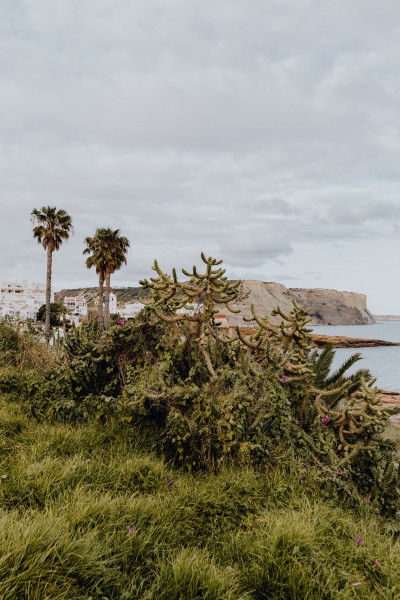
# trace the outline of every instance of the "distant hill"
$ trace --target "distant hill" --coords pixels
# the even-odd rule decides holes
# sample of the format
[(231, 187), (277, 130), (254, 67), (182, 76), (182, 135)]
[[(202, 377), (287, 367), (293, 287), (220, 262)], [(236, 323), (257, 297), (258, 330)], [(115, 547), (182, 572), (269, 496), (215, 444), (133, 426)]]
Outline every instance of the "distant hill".
[[(129, 302), (139, 302), (141, 299), (149, 296), (149, 292), (141, 287), (129, 287), (125, 288), (112, 288), (112, 292), (117, 296), (117, 304), (125, 304)], [(84, 295), (89, 301), (97, 297), (98, 288), (94, 287), (90, 287), (86, 288), (77, 288), (65, 289), (55, 292), (55, 302), (64, 302), (65, 296), (71, 296)]]
[[(278, 306), (285, 311), (290, 310), (293, 298), (304, 306), (309, 312), (313, 319), (312, 324), (329, 324), (336, 325), (371, 324), (375, 322), (375, 318), (368, 309), (365, 295), (353, 292), (343, 292), (334, 290), (320, 289), (287, 288), (283, 285), (278, 283), (252, 280), (244, 280), (241, 286), (238, 300), (235, 305), (241, 310), (241, 315), (226, 314), (229, 326), (249, 326), (243, 322), (243, 316), (250, 316), (250, 307), (253, 303), (259, 315), (268, 315)], [(140, 300), (149, 296), (149, 291), (139, 287), (130, 287), (126, 288), (112, 288), (117, 297), (117, 302), (120, 306), (130, 302), (140, 302)], [(72, 296), (84, 294), (89, 301), (97, 296), (97, 287), (85, 288), (64, 289), (55, 293), (55, 300), (62, 303), (65, 296)]]

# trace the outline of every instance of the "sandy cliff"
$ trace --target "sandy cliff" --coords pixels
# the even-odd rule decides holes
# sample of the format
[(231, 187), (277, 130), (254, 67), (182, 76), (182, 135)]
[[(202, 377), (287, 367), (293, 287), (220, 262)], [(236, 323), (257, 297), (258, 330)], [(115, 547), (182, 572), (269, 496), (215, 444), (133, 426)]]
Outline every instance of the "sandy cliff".
[[(292, 299), (287, 288), (281, 284), (269, 282), (269, 283), (253, 280), (246, 280), (241, 283), (239, 294), (239, 300), (231, 305), (234, 307), (240, 309), (241, 313), (237, 314), (229, 313), (224, 307), (221, 311), (226, 315), (229, 327), (248, 327), (252, 325), (243, 321), (243, 317), (251, 317), (251, 305), (254, 304), (257, 314), (261, 316), (270, 315), (273, 310), (279, 306), (284, 311), (290, 311), (292, 307)], [(281, 317), (277, 318), (271, 317), (271, 321), (281, 321)]]
[[(367, 307), (365, 295), (352, 292), (342, 292), (334, 290), (320, 289), (313, 289), (287, 288), (283, 285), (277, 283), (246, 280), (241, 283), (239, 301), (233, 305), (241, 310), (241, 315), (226, 314), (229, 326), (250, 326), (243, 322), (243, 316), (250, 316), (250, 307), (253, 303), (259, 315), (270, 314), (272, 310), (278, 306), (285, 312), (291, 310), (293, 298), (308, 310), (313, 319), (312, 324), (330, 324), (334, 325), (357, 324), (368, 324), (376, 322)], [(280, 317), (271, 317), (271, 321), (281, 321)]]
[(294, 288), (289, 290), (290, 295), (296, 299), (301, 304), (306, 307), (313, 318), (313, 324), (330, 324), (335, 325), (370, 324), (375, 323), (375, 319), (368, 309), (365, 295), (353, 292), (345, 292), (333, 290), (321, 289), (300, 289)]

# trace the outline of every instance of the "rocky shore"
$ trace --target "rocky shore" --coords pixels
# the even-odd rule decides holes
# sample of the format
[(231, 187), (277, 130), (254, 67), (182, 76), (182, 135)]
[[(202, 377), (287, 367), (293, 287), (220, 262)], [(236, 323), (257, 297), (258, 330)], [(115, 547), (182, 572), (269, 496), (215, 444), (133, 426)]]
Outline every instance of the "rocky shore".
[(335, 348), (357, 348), (372, 347), (395, 346), (400, 346), (400, 343), (376, 339), (372, 339), (356, 338), (344, 336), (331, 336), (327, 335), (313, 334), (312, 336), (313, 340), (317, 347), (324, 348), (328, 346), (332, 346)]

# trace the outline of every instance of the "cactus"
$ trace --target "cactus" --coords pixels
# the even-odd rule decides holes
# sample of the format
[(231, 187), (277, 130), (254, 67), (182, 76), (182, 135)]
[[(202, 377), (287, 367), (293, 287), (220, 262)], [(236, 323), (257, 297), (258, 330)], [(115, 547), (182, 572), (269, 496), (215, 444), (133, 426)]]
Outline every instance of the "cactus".
[[(164, 273), (155, 260), (152, 268), (159, 276), (140, 281), (142, 286), (151, 291), (151, 298), (144, 302), (160, 320), (177, 326), (180, 336), (184, 335), (179, 325), (190, 322), (196, 330), (196, 339), (208, 371), (213, 379), (218, 378), (211, 358), (209, 343), (211, 338), (224, 343), (232, 343), (232, 339), (220, 333), (214, 318), (222, 305), (230, 312), (234, 313), (241, 312), (230, 305), (238, 297), (240, 281), (230, 282), (225, 275), (225, 269), (221, 268), (222, 260), (218, 260), (212, 257), (207, 257), (202, 251), (201, 258), (206, 267), (204, 272), (199, 272), (196, 266), (193, 266), (192, 271), (182, 270), (188, 281), (179, 282), (174, 268), (171, 275)], [(185, 313), (176, 312), (183, 309), (189, 311)], [(190, 312), (195, 304), (197, 309)]]

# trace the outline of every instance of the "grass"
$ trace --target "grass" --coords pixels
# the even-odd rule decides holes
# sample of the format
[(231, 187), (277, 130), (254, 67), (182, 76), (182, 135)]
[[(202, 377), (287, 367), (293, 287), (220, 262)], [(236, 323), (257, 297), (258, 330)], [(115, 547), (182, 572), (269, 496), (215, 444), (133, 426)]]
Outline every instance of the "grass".
[(130, 426), (112, 425), (105, 427), (95, 424), (77, 426), (38, 424), (27, 418), (19, 405), (4, 398), (0, 400), (0, 598), (7, 600), (121, 599), (168, 600), (292, 599), (305, 600), (368, 598), (390, 600), (400, 597), (400, 547), (396, 537), (390, 536), (367, 504), (352, 511), (336, 501), (327, 499), (316, 484), (317, 472), (283, 456), (281, 467), (259, 472), (245, 467), (225, 470), (209, 476), (186, 473), (174, 467), (154, 452), (151, 441)]

